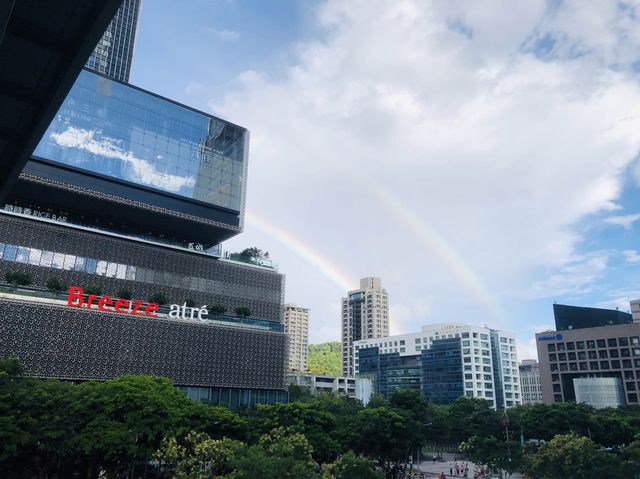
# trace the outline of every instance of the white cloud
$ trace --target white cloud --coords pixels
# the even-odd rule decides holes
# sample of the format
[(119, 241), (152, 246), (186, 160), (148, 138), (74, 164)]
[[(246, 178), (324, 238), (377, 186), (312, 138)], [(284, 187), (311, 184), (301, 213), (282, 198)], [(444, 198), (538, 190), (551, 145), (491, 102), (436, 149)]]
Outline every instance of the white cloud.
[(621, 226), (626, 229), (629, 230), (636, 221), (640, 220), (640, 214), (632, 214), (628, 215), (612, 216), (604, 219), (605, 223)]
[(150, 162), (137, 158), (132, 152), (123, 150), (116, 144), (115, 140), (104, 138), (97, 140), (93, 131), (85, 130), (80, 128), (68, 127), (65, 131), (58, 133), (52, 133), (50, 136), (53, 141), (60, 146), (68, 148), (76, 148), (87, 151), (93, 154), (122, 161), (126, 163), (128, 167), (129, 180), (173, 192), (177, 192), (185, 186), (191, 187), (195, 185), (195, 178), (169, 174), (158, 171)]
[[(381, 276), (393, 305), (408, 305), (416, 298), (429, 298), (431, 307), (410, 317), (400, 311), (402, 331), (417, 330), (426, 322), (452, 319), (500, 324), (515, 331), (519, 327), (517, 315), (504, 313), (504, 291), (530, 291), (529, 299), (590, 290), (608, 265), (606, 252), (580, 256), (576, 252), (584, 233), (575, 225), (587, 216), (617, 208), (625, 172), (640, 149), (640, 84), (630, 66), (640, 51), (640, 19), (603, 3), (489, 2), (355, 1), (322, 3), (317, 16), (323, 36), (297, 46), (286, 74), (273, 80), (259, 71), (242, 74), (238, 91), (210, 102), (213, 110), (251, 129), (248, 205), (254, 214), (274, 223), (325, 254), (356, 280), (372, 271)], [(327, 279), (284, 248), (277, 258), (287, 278), (287, 299), (308, 305), (334, 324), (335, 338), (339, 337), (339, 317), (332, 318), (326, 306), (332, 298), (318, 295), (319, 286)], [(235, 242), (255, 242), (272, 251), (272, 239), (250, 228)], [(341, 291), (322, 289), (338, 303)], [(545, 50), (540, 42), (549, 35), (554, 47)], [(497, 320), (496, 309), (506, 317)]]
[(623, 251), (623, 253), (625, 260), (629, 263), (636, 263), (640, 262), (640, 254), (638, 254), (636, 250), (627, 250)]
[(609, 256), (608, 252), (597, 252), (584, 256), (572, 258), (565, 264), (547, 278), (541, 281), (534, 282), (530, 288), (524, 292), (523, 297), (532, 299), (536, 298), (559, 297), (569, 294), (584, 294), (592, 291), (594, 285), (607, 267)]

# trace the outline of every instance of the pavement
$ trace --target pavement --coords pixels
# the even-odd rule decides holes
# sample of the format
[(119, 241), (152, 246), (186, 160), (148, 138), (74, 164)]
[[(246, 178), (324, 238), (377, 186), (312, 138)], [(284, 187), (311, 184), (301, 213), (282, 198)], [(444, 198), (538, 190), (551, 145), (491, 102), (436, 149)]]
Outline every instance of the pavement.
[[(419, 472), (417, 471), (428, 473), (428, 477), (433, 477), (442, 472), (444, 472), (447, 479), (451, 478), (455, 478), (459, 479), (464, 477), (462, 474), (455, 476), (455, 467), (453, 475), (449, 475), (450, 467), (454, 467), (454, 458), (448, 458), (445, 456), (443, 462), (437, 461), (435, 463), (432, 461), (423, 461), (418, 469), (417, 465), (414, 465), (414, 472)], [(468, 478), (473, 479), (473, 473), (475, 465), (471, 462), (457, 460), (458, 464), (465, 462), (467, 462), (469, 470)], [(509, 479), (523, 479), (524, 476), (518, 473), (514, 473)], [(486, 478), (497, 476), (484, 476)]]

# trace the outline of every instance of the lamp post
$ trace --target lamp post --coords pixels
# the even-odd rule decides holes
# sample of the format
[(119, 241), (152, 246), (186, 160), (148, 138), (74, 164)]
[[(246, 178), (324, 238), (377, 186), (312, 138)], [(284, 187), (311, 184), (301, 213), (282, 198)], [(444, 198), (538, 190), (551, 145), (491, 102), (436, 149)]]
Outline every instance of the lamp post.
[[(417, 466), (417, 470), (418, 474), (420, 474), (421, 458), (421, 451), (422, 447), (421, 446), (417, 452), (417, 461), (418, 465)], [(423, 424), (423, 426), (425, 428), (433, 425), (433, 423), (431, 422)]]

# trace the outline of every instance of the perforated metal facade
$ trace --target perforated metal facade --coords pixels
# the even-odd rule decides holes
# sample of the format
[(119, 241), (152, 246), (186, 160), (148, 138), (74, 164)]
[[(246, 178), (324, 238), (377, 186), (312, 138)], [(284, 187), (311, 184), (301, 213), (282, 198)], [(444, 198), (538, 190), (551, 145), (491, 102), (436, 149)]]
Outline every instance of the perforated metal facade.
[(18, 357), (28, 374), (35, 377), (74, 380), (104, 380), (127, 374), (159, 375), (171, 379), (176, 385), (276, 390), (285, 388), (286, 336), (280, 333), (149, 318), (71, 308), (55, 305), (5, 299), (0, 298), (1, 324), (0, 357)]

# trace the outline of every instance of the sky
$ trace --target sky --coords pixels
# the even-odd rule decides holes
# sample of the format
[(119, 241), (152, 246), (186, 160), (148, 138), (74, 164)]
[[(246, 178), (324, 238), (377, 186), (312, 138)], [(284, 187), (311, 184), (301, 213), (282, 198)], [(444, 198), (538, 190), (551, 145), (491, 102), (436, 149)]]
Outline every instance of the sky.
[(640, 159), (640, 2), (529, 0), (525, 2), (497, 1), (347, 0), (266, 2), (254, 0), (143, 0), (135, 49), (131, 83), (249, 128), (251, 136), (245, 232), (223, 245), (232, 252), (254, 245), (268, 252), (286, 278), (286, 301), (311, 308), (310, 342), (340, 340), (340, 299), (365, 276), (379, 276), (389, 294), (392, 334), (413, 332), (430, 323), (455, 321), (509, 330), (517, 334), (521, 359), (536, 357), (534, 333), (553, 328), (553, 303), (629, 310), (629, 300), (640, 298)]

